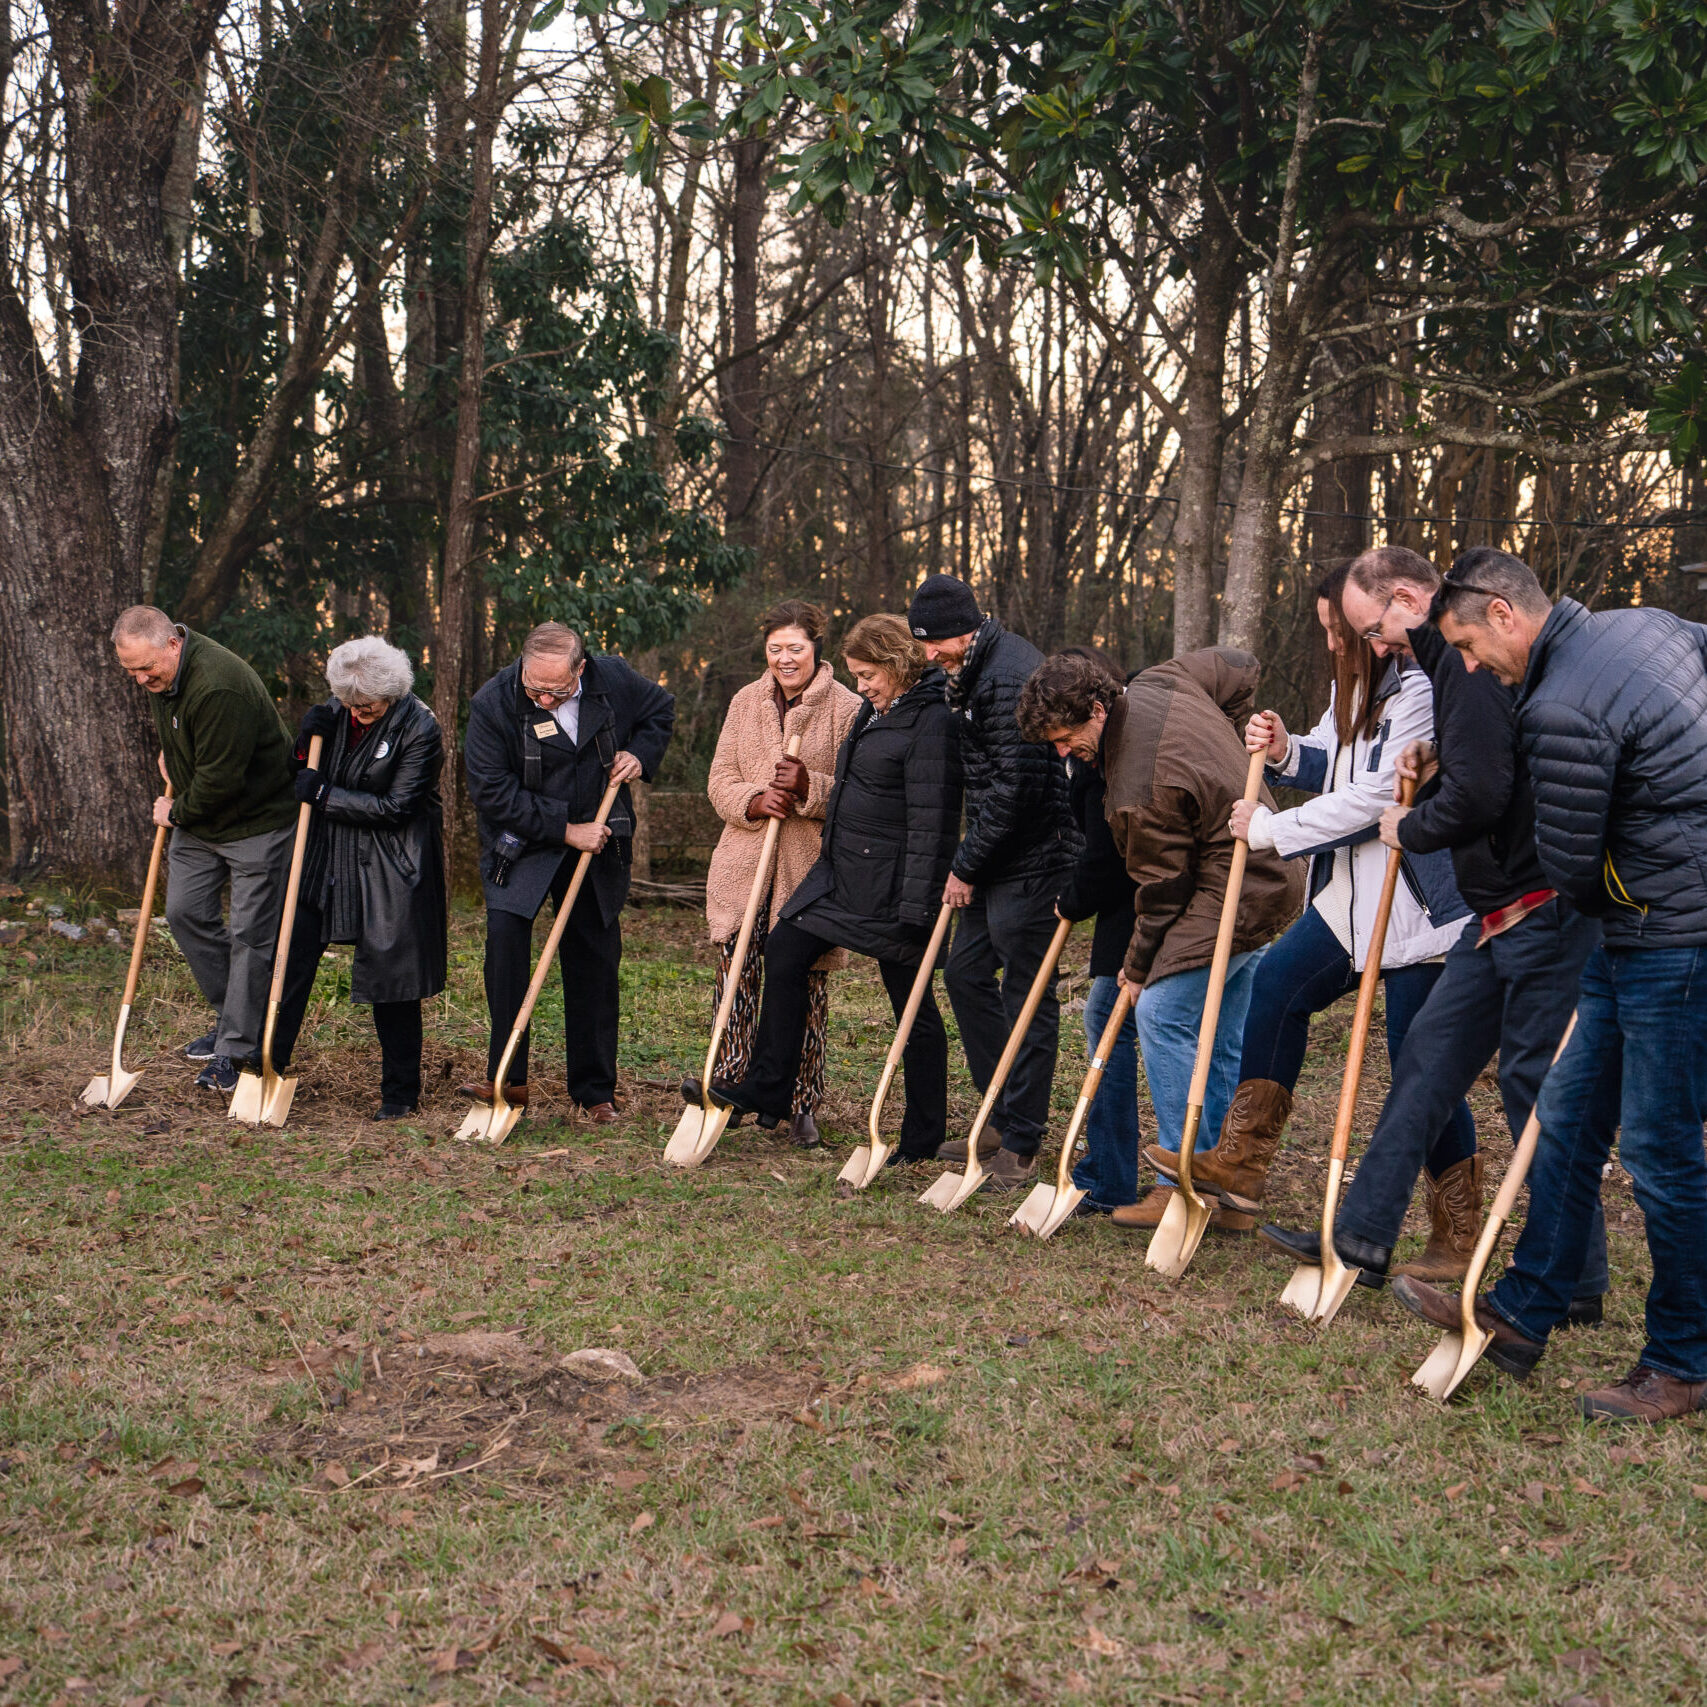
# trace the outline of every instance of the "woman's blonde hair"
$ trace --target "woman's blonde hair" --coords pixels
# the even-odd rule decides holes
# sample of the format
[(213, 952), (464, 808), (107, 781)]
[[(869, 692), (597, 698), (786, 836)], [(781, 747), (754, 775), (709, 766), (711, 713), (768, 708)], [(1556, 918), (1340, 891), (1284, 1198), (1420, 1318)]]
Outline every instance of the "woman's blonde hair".
[(893, 678), (897, 697), (911, 688), (920, 678), (928, 664), (923, 649), (900, 617), (885, 612), (862, 618), (846, 636), (841, 649), (844, 657), (882, 668)]

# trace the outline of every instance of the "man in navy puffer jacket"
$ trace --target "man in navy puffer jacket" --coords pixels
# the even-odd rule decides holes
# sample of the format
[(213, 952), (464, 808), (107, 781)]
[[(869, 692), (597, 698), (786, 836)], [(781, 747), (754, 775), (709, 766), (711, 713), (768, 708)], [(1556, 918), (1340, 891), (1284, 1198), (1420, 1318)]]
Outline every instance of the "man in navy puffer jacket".
[[(1569, 598), (1551, 605), (1531, 571), (1515, 557), (1488, 553), (1461, 577), (1448, 577), (1435, 603), (1441, 633), (1473, 668), (1486, 668), (1516, 688), (1520, 741), (1534, 790), (1537, 846), (1546, 880), (1579, 910), (1602, 918), (1604, 938), (1583, 971), (1576, 1030), (1538, 1098), (1541, 1138), (1530, 1178), (1530, 1212), (1506, 1273), (1477, 1308), (1478, 1320), (1495, 1334), (1489, 1356), (1514, 1373), (1532, 1367), (1570, 1303), (1603, 1168), (1615, 1136), (1646, 1222), (1653, 1267), (1642, 1359), (1622, 1382), (1582, 1397), (1586, 1416), (1653, 1422), (1707, 1407), (1707, 1020), (1707, 631), (1659, 609), (1591, 613)], [(1456, 1299), (1407, 1279), (1394, 1290), (1410, 1308), (1445, 1327), (1457, 1325)]]

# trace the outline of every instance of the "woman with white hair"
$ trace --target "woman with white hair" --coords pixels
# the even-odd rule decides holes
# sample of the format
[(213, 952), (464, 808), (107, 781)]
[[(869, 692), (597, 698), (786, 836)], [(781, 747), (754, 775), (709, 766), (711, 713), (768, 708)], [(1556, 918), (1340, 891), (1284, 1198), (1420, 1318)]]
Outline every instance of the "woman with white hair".
[[(371, 1005), (382, 1054), (380, 1121), (414, 1114), (421, 1095), (422, 999), (442, 992), (446, 982), (447, 922), (438, 780), (445, 759), (441, 732), (432, 711), (411, 692), (414, 671), (406, 654), (375, 635), (338, 645), (327, 659), (326, 676), (333, 696), (304, 715), (297, 738), (296, 798), (314, 808), (274, 1045), (275, 1067), (289, 1064), (324, 948), (331, 943), (355, 944), (350, 998)], [(309, 742), (315, 734), (323, 737), (319, 765), (306, 768)]]

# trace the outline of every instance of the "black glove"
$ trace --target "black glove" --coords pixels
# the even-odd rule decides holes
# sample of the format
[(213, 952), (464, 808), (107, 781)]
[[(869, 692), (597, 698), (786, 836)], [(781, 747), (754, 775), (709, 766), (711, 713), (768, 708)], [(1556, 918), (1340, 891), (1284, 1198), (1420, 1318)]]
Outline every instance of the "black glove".
[(317, 735), (329, 741), (337, 731), (338, 713), (329, 706), (318, 703), (306, 712), (299, 725), (297, 744), (298, 750), (305, 753), (310, 739)]
[(323, 800), (331, 785), (317, 769), (304, 769), (297, 774), (294, 781), (295, 798), (302, 804), (317, 805)]

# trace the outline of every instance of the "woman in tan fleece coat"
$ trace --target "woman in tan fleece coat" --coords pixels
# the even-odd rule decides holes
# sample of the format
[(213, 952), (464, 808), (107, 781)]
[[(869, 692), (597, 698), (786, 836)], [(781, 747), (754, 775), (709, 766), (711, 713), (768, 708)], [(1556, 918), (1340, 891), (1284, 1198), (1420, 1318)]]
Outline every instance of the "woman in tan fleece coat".
[[(752, 1049), (759, 1006), (764, 945), (771, 922), (817, 859), (823, 820), (838, 751), (860, 707), (860, 697), (836, 682), (832, 667), (821, 659), (826, 614), (807, 602), (790, 600), (773, 607), (760, 618), (767, 666), (764, 675), (737, 692), (730, 705), (709, 773), (708, 796), (725, 824), (706, 879), (709, 935), (721, 948), (714, 1001), (720, 1002), (730, 973), (734, 947), (759, 862), (767, 820), (782, 820), (768, 893), (761, 902), (719, 1062), (719, 1075), (738, 1080), (745, 1074)], [(808, 1035), (794, 1094), (790, 1137), (805, 1147), (820, 1142), (815, 1117), (824, 1095), (828, 969), (846, 964), (845, 950), (825, 955), (809, 978)], [(785, 757), (786, 742), (797, 733), (803, 738), (798, 759)]]

